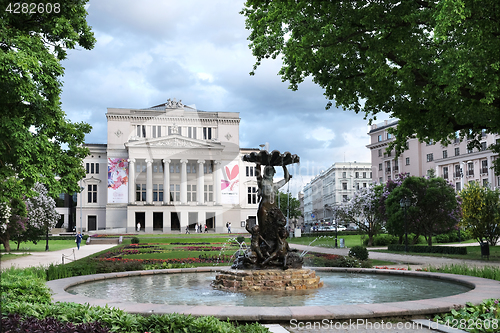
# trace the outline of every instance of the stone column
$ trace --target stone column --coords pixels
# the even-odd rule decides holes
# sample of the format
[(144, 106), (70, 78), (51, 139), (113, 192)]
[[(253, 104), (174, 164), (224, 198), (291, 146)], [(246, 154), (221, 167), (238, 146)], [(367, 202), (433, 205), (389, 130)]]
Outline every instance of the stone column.
[(181, 177), (180, 192), (180, 196), (181, 204), (187, 204), (187, 166), (188, 160), (184, 159), (180, 160), (181, 166)]
[(197, 188), (198, 186), (197, 194), (198, 200), (197, 200), (199, 205), (203, 205), (204, 203), (204, 165), (205, 161), (203, 160), (198, 160), (198, 177)]
[(220, 206), (221, 202), (221, 186), (220, 171), (221, 161), (214, 161), (214, 165), (215, 165), (213, 172), (214, 172), (214, 186), (215, 204)]
[(153, 160), (146, 160), (147, 167), (146, 170), (146, 203), (148, 204), (152, 204), (153, 202), (153, 183), (152, 166)]
[(164, 167), (164, 171), (163, 188), (164, 186), (163, 193), (163, 203), (165, 204), (169, 204), (170, 202), (170, 167), (169, 165), (171, 161), (170, 159), (163, 159)]
[(128, 192), (129, 197), (128, 200), (129, 204), (134, 204), (135, 202), (135, 159), (131, 158), (133, 159), (128, 159), (129, 165), (129, 194)]

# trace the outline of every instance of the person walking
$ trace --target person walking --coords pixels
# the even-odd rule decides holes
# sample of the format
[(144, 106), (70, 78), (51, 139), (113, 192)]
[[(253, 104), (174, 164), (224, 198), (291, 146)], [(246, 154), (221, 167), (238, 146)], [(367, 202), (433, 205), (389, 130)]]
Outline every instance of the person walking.
[(186, 226), (185, 233), (186, 234), (190, 234), (189, 227), (190, 226)]
[(198, 224), (195, 224), (195, 233), (198, 233)]
[(83, 238), (83, 237), (80, 231), (79, 230), (76, 236), (76, 241), (78, 250), (80, 249), (80, 245)]
[(205, 233), (208, 233), (208, 227), (205, 223), (204, 228)]
[(228, 233), (231, 233), (231, 224), (229, 221), (228, 226)]

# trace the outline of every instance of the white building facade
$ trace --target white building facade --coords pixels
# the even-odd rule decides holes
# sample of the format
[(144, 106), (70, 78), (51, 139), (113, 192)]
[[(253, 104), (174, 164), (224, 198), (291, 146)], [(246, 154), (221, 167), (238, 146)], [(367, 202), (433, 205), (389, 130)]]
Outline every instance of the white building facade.
[(367, 146), (371, 151), (373, 182), (384, 183), (402, 173), (408, 173), (413, 176), (425, 176), (431, 169), (435, 171), (435, 175), (443, 177), (452, 183), (458, 192), (468, 182), (473, 181), (496, 188), (500, 187), (500, 177), (494, 175), (494, 171), (491, 167), (498, 156), (488, 149), (489, 145), (496, 143), (500, 140), (500, 135), (483, 132), (480, 142), (482, 148), (469, 150), (467, 146), (468, 140), (456, 139), (446, 147), (440, 143), (429, 143), (421, 142), (416, 139), (408, 139), (408, 145), (409, 149), (403, 152), (400, 156), (396, 157), (394, 151), (387, 153), (386, 148), (394, 139), (387, 129), (397, 126), (398, 120), (394, 120), (372, 125), (369, 134), (371, 143)]
[(363, 187), (368, 187), (372, 182), (371, 163), (355, 162), (337, 162), (314, 178), (304, 187), (302, 191), (304, 195), (304, 222), (306, 226), (319, 225), (329, 225), (333, 222), (331, 210), (327, 208), (350, 200), (356, 191)]
[(102, 232), (129, 233), (138, 231), (150, 233), (155, 232), (162, 233), (185, 232), (186, 228), (193, 230), (195, 225), (207, 226), (210, 232), (227, 232), (226, 223), (231, 223), (232, 232), (244, 232), (244, 220), (255, 218), (257, 207), (257, 185), (255, 171), (255, 164), (243, 162), (241, 156), (258, 149), (239, 149), (239, 114), (235, 112), (211, 112), (199, 111), (174, 100), (169, 99), (166, 103), (145, 109), (128, 109), (108, 108), (107, 115), (108, 144), (87, 144), (91, 154), (83, 160), (88, 176), (80, 181), (83, 191), (77, 197), (76, 229), (91, 232)]

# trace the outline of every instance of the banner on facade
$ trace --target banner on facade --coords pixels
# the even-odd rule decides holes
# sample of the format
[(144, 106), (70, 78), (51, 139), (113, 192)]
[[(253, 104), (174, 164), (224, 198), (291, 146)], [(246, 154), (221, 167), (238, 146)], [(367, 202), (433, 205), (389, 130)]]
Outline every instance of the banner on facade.
[(108, 158), (108, 203), (128, 203), (128, 163), (127, 159), (117, 158)]
[(232, 161), (227, 164), (221, 168), (222, 175), (221, 182), (221, 204), (239, 204), (239, 165), (238, 161)]

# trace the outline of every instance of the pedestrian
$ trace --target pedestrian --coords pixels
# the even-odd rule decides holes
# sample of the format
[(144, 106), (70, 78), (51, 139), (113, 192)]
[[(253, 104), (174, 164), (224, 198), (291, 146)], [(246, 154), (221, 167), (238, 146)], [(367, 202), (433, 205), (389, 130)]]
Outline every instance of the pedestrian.
[(231, 224), (229, 221), (228, 226), (228, 233), (231, 233)]
[(141, 227), (140, 223), (137, 223), (137, 227), (136, 225), (137, 229), (137, 232), (140, 232)]
[(195, 233), (198, 233), (198, 224), (195, 224)]
[(208, 233), (208, 227), (205, 223), (204, 227), (205, 233)]
[(186, 226), (185, 233), (186, 234), (190, 234), (189, 227), (190, 226)]
[(80, 245), (83, 238), (83, 237), (80, 231), (79, 230), (76, 236), (76, 238), (75, 242), (76, 240), (78, 250), (80, 249)]

